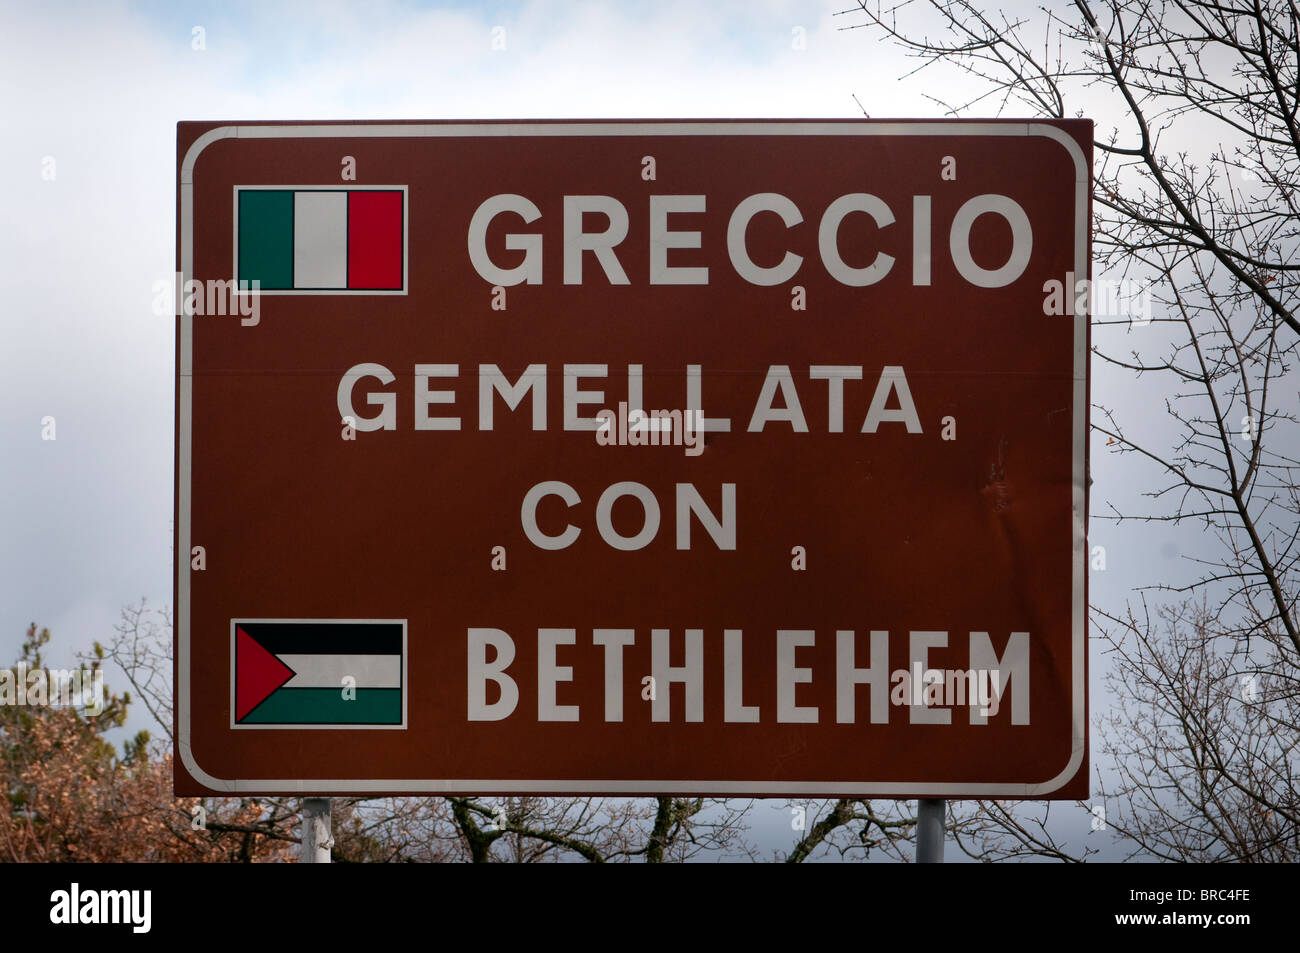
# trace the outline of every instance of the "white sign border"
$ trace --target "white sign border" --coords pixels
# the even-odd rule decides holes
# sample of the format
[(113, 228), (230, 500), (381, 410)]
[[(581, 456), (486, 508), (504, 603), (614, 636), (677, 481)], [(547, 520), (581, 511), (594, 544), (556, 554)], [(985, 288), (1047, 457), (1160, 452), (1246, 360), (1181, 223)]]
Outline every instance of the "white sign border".
[[(210, 790), (232, 794), (286, 792), (327, 795), (349, 793), (436, 794), (450, 792), (578, 794), (693, 794), (849, 796), (897, 797), (923, 795), (952, 798), (1041, 797), (1060, 789), (1074, 777), (1083, 759), (1087, 727), (1085, 665), (1087, 641), (1084, 593), (1086, 570), (1085, 492), (1087, 473), (1085, 453), (1088, 414), (1086, 370), (1088, 313), (1075, 314), (1073, 381), (1073, 541), (1071, 754), (1065, 767), (1051, 779), (1037, 784), (997, 782), (984, 783), (643, 780), (359, 779), (222, 779), (201, 769), (191, 746), (190, 639), (190, 592), (192, 424), (192, 315), (179, 314), (176, 581), (177, 747), (187, 772)], [(544, 122), (400, 124), (223, 125), (201, 134), (188, 149), (180, 170), (181, 280), (188, 281), (193, 274), (193, 180), (195, 163), (209, 144), (229, 138), (280, 139), (307, 138), (391, 138), (673, 136), (725, 135), (730, 136), (1042, 136), (1063, 146), (1075, 165), (1075, 275), (1089, 275), (1088, 241), (1090, 169), (1078, 144), (1061, 129), (1042, 122), (860, 122), (764, 121), (590, 122)]]

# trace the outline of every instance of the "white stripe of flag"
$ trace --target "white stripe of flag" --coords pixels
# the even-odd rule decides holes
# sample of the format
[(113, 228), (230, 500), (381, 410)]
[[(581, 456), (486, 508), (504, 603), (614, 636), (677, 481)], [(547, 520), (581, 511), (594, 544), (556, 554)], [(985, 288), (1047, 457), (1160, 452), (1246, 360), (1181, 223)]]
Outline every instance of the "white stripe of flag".
[(291, 654), (283, 654), (276, 656), (297, 674), (281, 687), (288, 688), (340, 688), (346, 675), (355, 679), (354, 686), (358, 688), (399, 688), (401, 684), (401, 657), (397, 655)]
[(297, 192), (294, 207), (294, 265), (295, 285), (299, 287), (328, 288), (345, 288), (347, 284), (348, 250), (348, 193), (343, 191)]

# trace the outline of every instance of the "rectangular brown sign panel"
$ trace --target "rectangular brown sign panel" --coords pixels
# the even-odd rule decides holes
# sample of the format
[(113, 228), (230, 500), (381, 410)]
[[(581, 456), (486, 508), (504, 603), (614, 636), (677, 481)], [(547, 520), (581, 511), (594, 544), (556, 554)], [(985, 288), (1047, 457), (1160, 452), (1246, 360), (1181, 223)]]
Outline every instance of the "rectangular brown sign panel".
[(1089, 121), (742, 121), (179, 124), (175, 755), (178, 793), (557, 793), (1074, 798), (1088, 795), (1086, 628), (1087, 314), (1091, 125)]

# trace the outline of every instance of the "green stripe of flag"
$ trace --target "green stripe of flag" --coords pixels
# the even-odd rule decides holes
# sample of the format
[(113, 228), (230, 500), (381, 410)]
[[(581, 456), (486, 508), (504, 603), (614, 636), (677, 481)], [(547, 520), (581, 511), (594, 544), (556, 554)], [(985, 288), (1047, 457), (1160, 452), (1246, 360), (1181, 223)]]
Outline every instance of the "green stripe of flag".
[(344, 700), (342, 688), (279, 688), (241, 720), (240, 724), (400, 724), (402, 720), (401, 688), (356, 688), (354, 699)]
[(259, 280), (261, 290), (293, 289), (294, 219), (294, 192), (290, 190), (245, 190), (239, 190), (238, 247), (238, 278), (241, 283)]

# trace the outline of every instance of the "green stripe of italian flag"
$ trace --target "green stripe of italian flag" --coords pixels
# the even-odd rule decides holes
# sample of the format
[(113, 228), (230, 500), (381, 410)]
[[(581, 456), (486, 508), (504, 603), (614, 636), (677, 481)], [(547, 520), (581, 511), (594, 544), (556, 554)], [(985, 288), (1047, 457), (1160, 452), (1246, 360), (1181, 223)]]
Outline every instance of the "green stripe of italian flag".
[(395, 187), (360, 189), (334, 188), (269, 188), (244, 186), (236, 189), (236, 277), (242, 287), (256, 287), (263, 291), (367, 292), (404, 290), (405, 260), (405, 188)]
[(300, 620), (234, 620), (234, 676), (233, 681), (234, 723), (238, 726), (384, 726), (401, 727), (404, 723), (403, 689), (405, 628), (404, 621)]

